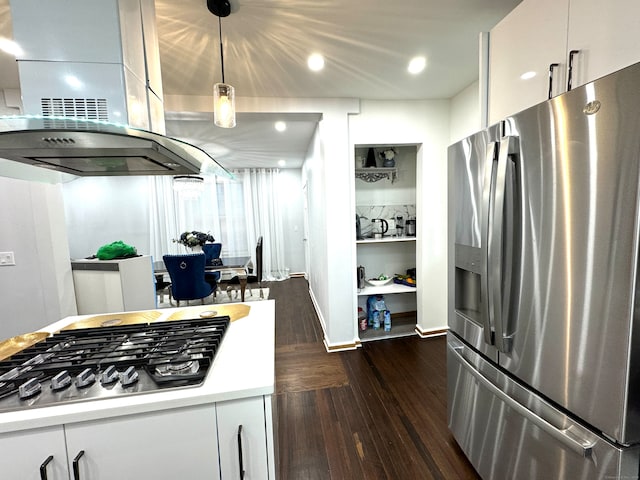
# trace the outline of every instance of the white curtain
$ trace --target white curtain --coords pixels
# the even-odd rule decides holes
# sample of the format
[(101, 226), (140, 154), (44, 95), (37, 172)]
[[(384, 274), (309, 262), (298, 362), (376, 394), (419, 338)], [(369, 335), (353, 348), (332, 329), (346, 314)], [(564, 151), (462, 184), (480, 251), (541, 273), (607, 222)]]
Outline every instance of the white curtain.
[(256, 262), (255, 253), (258, 237), (263, 236), (263, 278), (268, 281), (286, 279), (284, 254), (282, 248), (283, 232), (279, 191), (277, 187), (279, 171), (268, 169), (245, 169), (232, 172), (236, 179), (206, 178), (203, 192), (197, 197), (185, 196), (174, 191), (171, 177), (153, 177), (149, 178), (150, 208), (151, 255), (158, 260), (165, 253), (185, 253), (185, 247), (174, 242), (182, 232), (194, 230), (211, 233), (218, 242), (222, 243), (222, 256), (251, 256), (254, 266)]

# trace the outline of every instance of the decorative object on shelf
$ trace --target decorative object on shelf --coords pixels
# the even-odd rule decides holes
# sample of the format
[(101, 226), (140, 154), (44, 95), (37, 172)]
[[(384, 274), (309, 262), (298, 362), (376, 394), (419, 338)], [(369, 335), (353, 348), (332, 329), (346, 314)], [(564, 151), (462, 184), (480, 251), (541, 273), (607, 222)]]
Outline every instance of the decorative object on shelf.
[(202, 246), (206, 243), (210, 243), (215, 242), (214, 237), (209, 233), (205, 233), (197, 231), (188, 231), (182, 233), (178, 239), (173, 239), (173, 242), (181, 244), (195, 252), (202, 252)]
[(391, 180), (392, 184), (397, 178), (397, 168), (365, 168), (363, 169), (356, 169), (355, 173), (355, 177), (360, 179), (368, 183), (376, 182), (380, 180), (387, 179)]
[(375, 152), (373, 148), (369, 148), (368, 151), (366, 161), (364, 167), (367, 168), (376, 168), (377, 166), (375, 154)]
[(204, 178), (200, 176), (190, 175), (173, 176), (173, 189), (180, 195), (187, 197), (198, 197), (204, 189)]
[(375, 286), (383, 286), (389, 283), (394, 279), (384, 274), (380, 274), (377, 278), (368, 279), (366, 280), (370, 285)]
[(220, 53), (222, 82), (214, 84), (214, 121), (215, 125), (223, 128), (232, 128), (236, 126), (235, 99), (235, 90), (233, 86), (225, 83), (224, 68), (224, 62), (222, 38), (221, 27), (221, 17), (227, 17), (231, 12), (230, 2), (227, 0), (207, 0), (207, 6), (209, 11), (218, 17)]
[(396, 166), (395, 159), (396, 151), (392, 148), (388, 148), (379, 153), (379, 154), (383, 161), (383, 167), (388, 168), (392, 168)]

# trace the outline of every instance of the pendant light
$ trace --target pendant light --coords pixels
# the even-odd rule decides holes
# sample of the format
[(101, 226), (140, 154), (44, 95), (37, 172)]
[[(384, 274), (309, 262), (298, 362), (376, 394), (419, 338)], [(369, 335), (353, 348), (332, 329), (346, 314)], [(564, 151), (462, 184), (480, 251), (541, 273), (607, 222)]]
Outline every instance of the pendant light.
[(190, 198), (198, 198), (204, 189), (204, 178), (199, 176), (190, 175), (173, 176), (173, 188), (179, 195)]
[(227, 17), (230, 13), (230, 4), (228, 0), (207, 0), (207, 6), (210, 11), (218, 17), (219, 29), (220, 58), (221, 64), (222, 82), (214, 84), (214, 124), (223, 128), (232, 128), (236, 126), (235, 107), (235, 88), (225, 82), (223, 49), (221, 27), (221, 17)]

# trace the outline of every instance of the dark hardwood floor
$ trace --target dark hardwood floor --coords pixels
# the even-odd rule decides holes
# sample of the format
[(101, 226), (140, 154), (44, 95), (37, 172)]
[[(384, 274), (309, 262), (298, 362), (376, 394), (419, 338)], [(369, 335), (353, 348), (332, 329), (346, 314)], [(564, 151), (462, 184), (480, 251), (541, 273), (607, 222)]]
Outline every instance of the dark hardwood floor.
[(447, 427), (446, 404), (446, 372), (445, 337), (422, 339), (415, 337), (367, 342), (359, 350), (326, 354), (322, 341), (322, 331), (310, 299), (307, 280), (301, 278), (292, 278), (286, 281), (269, 283), (270, 297), (276, 300), (276, 366), (277, 432), (279, 447), (279, 476), (280, 480), (423, 479), (479, 479), (455, 442)]

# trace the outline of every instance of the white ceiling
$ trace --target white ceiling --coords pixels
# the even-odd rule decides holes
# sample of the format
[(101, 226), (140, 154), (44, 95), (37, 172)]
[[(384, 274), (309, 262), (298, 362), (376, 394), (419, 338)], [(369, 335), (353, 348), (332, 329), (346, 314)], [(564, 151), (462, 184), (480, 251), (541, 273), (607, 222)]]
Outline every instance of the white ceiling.
[[(225, 72), (225, 80), (236, 88), (236, 97), (280, 97), (390, 99), (439, 99), (452, 97), (478, 78), (478, 32), (489, 30), (522, 0), (360, 0), (231, 0), (232, 14), (222, 20)], [(212, 126), (212, 114), (195, 114), (191, 112), (167, 112), (167, 134), (204, 146), (224, 167), (275, 167), (278, 160), (285, 159), (288, 167), (300, 167), (319, 116), (255, 114), (238, 114), (236, 129), (223, 129)], [(164, 95), (189, 95), (210, 96), (213, 84), (221, 80), (217, 18), (208, 11), (205, 0), (155, 0)], [(14, 59), (0, 51), (0, 88), (19, 88), (18, 74)], [(9, 0), (0, 0), (0, 37), (11, 37)], [(409, 58), (420, 54), (427, 58), (427, 67), (422, 74), (413, 77), (406, 69)], [(315, 51), (325, 56), (325, 69), (320, 72), (311, 72), (306, 65), (306, 58)], [(276, 118), (287, 120), (289, 127), (285, 133), (278, 133), (272, 127)]]

